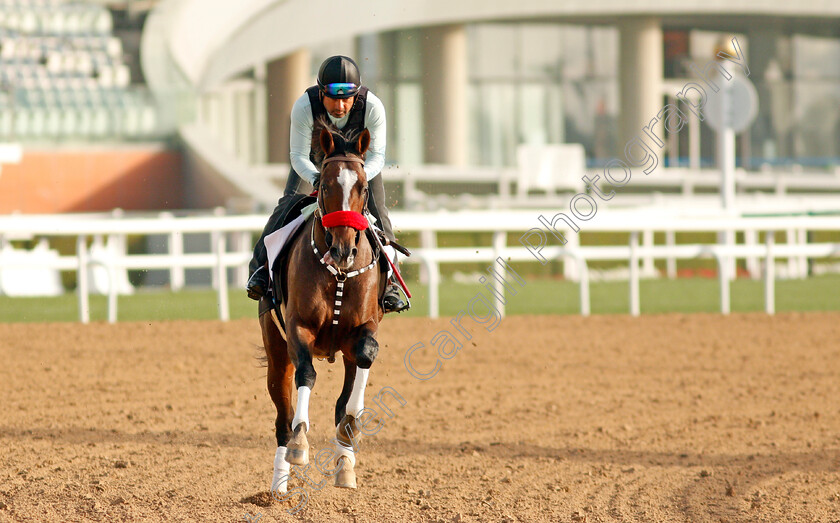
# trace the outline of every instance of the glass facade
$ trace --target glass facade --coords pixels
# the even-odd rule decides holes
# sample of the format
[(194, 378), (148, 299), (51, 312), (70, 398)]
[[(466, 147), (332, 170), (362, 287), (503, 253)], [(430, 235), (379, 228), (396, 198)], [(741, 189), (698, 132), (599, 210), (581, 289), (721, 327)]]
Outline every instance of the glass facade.
[[(591, 162), (613, 157), (624, 141), (619, 134), (619, 29), (614, 26), (593, 26), (547, 23), (484, 23), (466, 25), (469, 70), (467, 95), (469, 163), (475, 165), (514, 166), (517, 144), (582, 143)], [(738, 34), (751, 69), (751, 77), (759, 94), (759, 114), (753, 126), (739, 138), (739, 163), (755, 169), (763, 164), (798, 164), (828, 166), (840, 164), (840, 38), (768, 32)], [(376, 58), (361, 64), (369, 83), (389, 108), (389, 162), (415, 165), (423, 161), (423, 129), (422, 58), (423, 28), (379, 34), (375, 39)], [(665, 78), (689, 81), (688, 63), (703, 65), (711, 60), (714, 46), (725, 34), (693, 29), (674, 29), (663, 25), (663, 45)], [(714, 164), (714, 133), (704, 124), (701, 128), (701, 153), (703, 164)], [(680, 163), (687, 163), (688, 137), (684, 131), (679, 138)]]
[[(606, 158), (617, 138), (615, 128), (618, 110), (617, 65), (617, 31), (613, 28), (549, 24), (518, 23), (514, 24), (476, 24), (467, 26), (469, 74), (468, 82), (469, 164), (503, 166), (515, 164), (515, 148), (520, 143), (540, 144), (572, 141), (584, 144), (590, 156)], [(421, 163), (423, 158), (422, 93), (422, 29), (386, 33), (380, 36), (379, 71), (366, 75), (376, 78), (375, 90), (394, 114), (389, 123), (389, 160), (406, 164)]]

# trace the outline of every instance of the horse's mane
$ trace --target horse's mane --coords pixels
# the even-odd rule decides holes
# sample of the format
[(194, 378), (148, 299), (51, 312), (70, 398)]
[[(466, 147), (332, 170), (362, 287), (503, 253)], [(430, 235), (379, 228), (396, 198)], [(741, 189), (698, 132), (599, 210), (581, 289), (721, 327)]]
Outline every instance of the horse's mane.
[(320, 116), (314, 123), (312, 136), (311, 147), (316, 165), (320, 169), (326, 156), (320, 145), (320, 134), (322, 129), (327, 129), (332, 135), (335, 148), (332, 155), (352, 154), (361, 157), (364, 161), (365, 155), (358, 152), (355, 147), (360, 132), (356, 130), (339, 130), (326, 116)]

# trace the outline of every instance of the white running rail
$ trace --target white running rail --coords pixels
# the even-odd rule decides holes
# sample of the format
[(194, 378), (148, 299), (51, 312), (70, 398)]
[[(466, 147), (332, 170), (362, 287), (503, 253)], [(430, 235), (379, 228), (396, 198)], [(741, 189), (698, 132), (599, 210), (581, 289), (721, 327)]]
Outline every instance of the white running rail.
[[(630, 314), (640, 314), (639, 281), (643, 274), (651, 274), (654, 260), (667, 260), (668, 277), (675, 277), (675, 260), (711, 256), (719, 265), (720, 309), (723, 314), (730, 311), (729, 288), (733, 259), (746, 259), (765, 280), (765, 311), (771, 314), (775, 311), (774, 282), (775, 259), (786, 258), (791, 275), (806, 276), (808, 258), (840, 257), (840, 243), (811, 243), (807, 233), (817, 231), (840, 231), (840, 216), (788, 216), (751, 218), (713, 214), (678, 216), (671, 212), (649, 210), (605, 213), (588, 222), (579, 222), (582, 232), (630, 232), (628, 245), (580, 246), (577, 233), (560, 229), (569, 242), (563, 246), (543, 228), (549, 240), (539, 253), (547, 259), (565, 259), (580, 285), (580, 313), (590, 314), (588, 262), (599, 260), (627, 261), (630, 269), (629, 283)], [(250, 235), (262, 231), (266, 218), (262, 215), (177, 217), (164, 213), (159, 216), (142, 218), (87, 215), (75, 217), (71, 215), (40, 216), (20, 215), (0, 217), (0, 237), (12, 239), (61, 236), (77, 238), (77, 255), (38, 259), (33, 263), (62, 271), (76, 271), (78, 275), (79, 319), (84, 323), (89, 321), (88, 303), (89, 285), (86, 268), (95, 265), (106, 266), (110, 279), (108, 319), (112, 322), (117, 321), (116, 279), (119, 272), (131, 269), (169, 269), (174, 282), (185, 268), (212, 268), (214, 273), (220, 320), (229, 319), (227, 268), (237, 268), (238, 283), (244, 287), (247, 264), (251, 256)], [(519, 241), (524, 232), (541, 227), (538, 218), (541, 214), (550, 218), (557, 210), (527, 211), (391, 212), (392, 220), (401, 232), (420, 232), (421, 245), (405, 263), (421, 263), (428, 288), (429, 315), (437, 318), (439, 311), (440, 265), (447, 263), (480, 262), (492, 263), (497, 257), (518, 262), (537, 262), (533, 250)], [(169, 235), (169, 254), (111, 254), (107, 260), (91, 258), (86, 242), (93, 236), (151, 235)], [(744, 233), (745, 244), (675, 244), (674, 234), (685, 232)], [(437, 232), (492, 232), (492, 242), (486, 246), (437, 247)], [(207, 233), (212, 235), (211, 253), (183, 253), (183, 236), (188, 233)], [(774, 234), (766, 234), (766, 244), (757, 243), (758, 233), (785, 233), (786, 244), (774, 244)], [(654, 232), (665, 232), (666, 245), (654, 245)], [(0, 258), (0, 270), (15, 265)], [(758, 260), (763, 260), (765, 270), (758, 271)], [(497, 301), (497, 306), (503, 314), (503, 304)]]

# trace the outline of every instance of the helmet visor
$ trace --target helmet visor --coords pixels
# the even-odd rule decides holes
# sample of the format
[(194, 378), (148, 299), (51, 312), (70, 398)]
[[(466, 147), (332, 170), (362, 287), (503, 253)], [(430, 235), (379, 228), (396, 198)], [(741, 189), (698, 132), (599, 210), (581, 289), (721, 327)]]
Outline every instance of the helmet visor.
[(348, 98), (356, 94), (358, 87), (355, 83), (331, 83), (324, 86), (322, 89), (325, 95), (334, 98)]

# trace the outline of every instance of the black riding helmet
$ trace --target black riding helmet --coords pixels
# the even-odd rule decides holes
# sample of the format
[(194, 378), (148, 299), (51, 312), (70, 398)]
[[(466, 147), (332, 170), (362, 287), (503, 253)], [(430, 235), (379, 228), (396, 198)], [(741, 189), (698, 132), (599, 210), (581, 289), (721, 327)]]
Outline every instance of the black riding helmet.
[(361, 83), (360, 73), (356, 64), (352, 59), (346, 56), (339, 55), (328, 58), (324, 61), (320, 67), (317, 79), (317, 83), (319, 88), (323, 94), (331, 98), (343, 99), (352, 97), (356, 94)]

